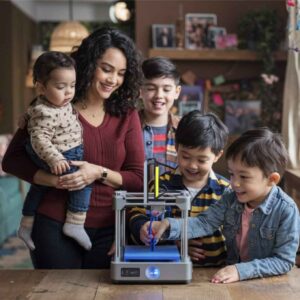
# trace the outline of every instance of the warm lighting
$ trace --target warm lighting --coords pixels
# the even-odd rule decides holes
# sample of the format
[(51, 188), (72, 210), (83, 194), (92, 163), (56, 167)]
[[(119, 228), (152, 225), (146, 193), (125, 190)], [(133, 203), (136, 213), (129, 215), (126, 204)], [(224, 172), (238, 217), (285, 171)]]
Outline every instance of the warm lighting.
[(83, 25), (76, 21), (68, 21), (60, 24), (55, 28), (51, 36), (50, 45), (50, 50), (52, 51), (71, 52), (73, 47), (76, 46), (80, 45), (83, 39), (88, 36), (89, 32), (88, 31)]
[(34, 87), (33, 80), (33, 67), (36, 60), (44, 51), (41, 45), (33, 45), (32, 48), (31, 52), (31, 56), (29, 64), (28, 72), (26, 75), (25, 82), (25, 86), (29, 88), (33, 88)]
[(28, 71), (27, 75), (26, 73), (25, 82), (25, 86), (29, 88), (33, 88), (34, 87), (33, 80), (33, 71), (31, 67)]
[(121, 1), (122, 2), (118, 2), (111, 6), (109, 10), (109, 15), (111, 19), (114, 23), (123, 22), (125, 22), (129, 20), (131, 16), (131, 13), (127, 6), (127, 5), (125, 2)]
[(79, 46), (84, 38), (88, 36), (89, 32), (82, 24), (76, 21), (73, 21), (73, 1), (69, 0), (69, 21), (63, 22), (58, 25), (54, 30), (51, 36), (50, 43), (50, 50), (52, 51), (71, 52), (74, 46)]

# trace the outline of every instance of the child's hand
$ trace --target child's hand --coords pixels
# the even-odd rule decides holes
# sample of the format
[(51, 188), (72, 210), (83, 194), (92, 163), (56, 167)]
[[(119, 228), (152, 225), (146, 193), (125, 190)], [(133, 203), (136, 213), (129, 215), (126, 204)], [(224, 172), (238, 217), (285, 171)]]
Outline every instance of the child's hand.
[[(141, 227), (140, 232), (140, 239), (144, 244), (148, 246), (150, 245), (151, 237), (150, 238), (148, 231), (149, 233), (149, 229), (150, 223), (149, 221), (147, 222)], [(155, 222), (152, 222), (152, 229), (153, 227), (153, 223)]]
[(221, 269), (215, 274), (213, 276), (211, 280), (212, 283), (230, 283), (234, 282), (239, 281), (239, 274), (235, 265), (230, 265)]
[[(205, 259), (205, 252), (202, 248), (202, 239), (200, 238), (198, 239), (194, 240), (188, 240), (188, 253), (192, 261), (197, 262), (201, 260)], [(182, 241), (178, 240), (176, 242), (177, 247), (180, 249), (181, 247), (181, 242)]]
[(198, 239), (193, 239), (188, 241), (188, 253), (192, 261), (196, 261), (195, 262), (205, 259), (205, 250), (203, 250), (202, 245), (202, 239), (200, 238)]
[(24, 129), (26, 126), (29, 119), (29, 115), (27, 113), (23, 113), (25, 114), (20, 115), (17, 123), (19, 128), (22, 129)]
[(107, 255), (110, 256), (114, 255), (116, 249), (115, 242), (116, 241), (114, 241), (111, 246), (109, 252), (108, 251)]
[(64, 173), (70, 169), (69, 162), (68, 164), (67, 160), (61, 160), (59, 161), (53, 165), (51, 167), (51, 173), (52, 173), (56, 175), (60, 175)]
[(168, 220), (166, 219), (164, 219), (160, 222), (153, 222), (152, 225), (153, 230), (154, 234), (154, 236), (158, 242), (161, 237), (162, 237), (164, 233), (170, 226), (170, 224)]
[[(152, 233), (156, 240), (159, 241), (159, 240), (163, 234), (169, 227), (170, 225), (167, 219), (162, 220), (164, 221), (153, 221), (152, 224)], [(148, 221), (141, 227), (140, 232), (140, 239), (145, 245), (149, 246), (151, 241), (151, 237), (149, 234), (149, 230), (150, 222)]]

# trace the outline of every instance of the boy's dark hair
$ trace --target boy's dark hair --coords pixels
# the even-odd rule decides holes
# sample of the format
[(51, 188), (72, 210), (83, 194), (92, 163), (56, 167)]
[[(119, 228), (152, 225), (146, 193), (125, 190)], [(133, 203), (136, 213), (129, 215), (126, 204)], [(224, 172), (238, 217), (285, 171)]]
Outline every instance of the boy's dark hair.
[(148, 59), (147, 59), (143, 62), (142, 67), (143, 74), (145, 78), (150, 80), (151, 79), (163, 77), (166, 78), (170, 78), (174, 80), (177, 86), (180, 82), (180, 75), (177, 70), (175, 65), (167, 58), (163, 57), (153, 57)]
[(72, 58), (68, 55), (64, 53), (55, 51), (49, 51), (40, 55), (37, 59), (34, 65), (33, 70), (33, 83), (40, 82), (45, 85), (50, 78), (50, 73), (54, 70), (60, 68), (69, 68), (67, 69), (75, 68), (76, 65), (74, 59)]
[(273, 172), (278, 172), (282, 176), (285, 170), (288, 159), (288, 154), (284, 144), (279, 134), (271, 132), (268, 128), (259, 128), (257, 129), (249, 130), (244, 133), (236, 140), (230, 145), (227, 151), (226, 156), (226, 160), (230, 159), (234, 160), (239, 157), (243, 163), (250, 167), (257, 167), (261, 169), (266, 177), (270, 175)]
[(196, 147), (205, 148), (210, 147), (212, 152), (217, 155), (222, 150), (223, 150), (227, 142), (228, 134), (228, 129), (225, 125), (215, 114), (211, 113), (203, 114), (198, 110), (194, 110), (185, 115), (180, 121), (177, 128), (175, 136), (176, 145), (180, 144), (186, 147), (193, 148), (198, 148)]

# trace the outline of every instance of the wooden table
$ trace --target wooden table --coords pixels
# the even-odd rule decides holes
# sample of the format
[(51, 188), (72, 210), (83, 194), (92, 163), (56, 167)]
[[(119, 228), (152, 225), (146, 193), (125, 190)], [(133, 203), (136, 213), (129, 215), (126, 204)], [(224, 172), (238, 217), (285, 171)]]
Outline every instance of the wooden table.
[(0, 300), (7, 300), (16, 299), (43, 300), (47, 299), (60, 300), (83, 300), (96, 299), (100, 300), (123, 299), (156, 300), (169, 299), (188, 300), (203, 299), (207, 300), (214, 299), (226, 300), (228, 299), (245, 300), (249, 299), (254, 300), (300, 300), (300, 269), (295, 268), (286, 275), (261, 279), (257, 279), (228, 284), (212, 284), (209, 280), (216, 270), (212, 268), (209, 269), (199, 268), (194, 270), (192, 283), (188, 284), (143, 285), (139, 284), (134, 285), (130, 284), (117, 285), (110, 282), (110, 275), (108, 270), (0, 270)]

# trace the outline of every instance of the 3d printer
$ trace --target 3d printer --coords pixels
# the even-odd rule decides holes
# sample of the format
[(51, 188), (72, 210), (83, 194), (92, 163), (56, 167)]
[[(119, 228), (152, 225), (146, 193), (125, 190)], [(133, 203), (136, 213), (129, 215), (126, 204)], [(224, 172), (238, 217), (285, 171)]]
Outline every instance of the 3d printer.
[[(155, 159), (147, 159), (144, 165), (144, 193), (129, 193), (125, 191), (117, 191), (114, 198), (115, 220), (116, 227), (115, 238), (116, 248), (114, 258), (111, 263), (111, 278), (113, 282), (120, 283), (130, 282), (163, 283), (189, 283), (192, 278), (192, 264), (188, 254), (187, 225), (188, 212), (190, 208), (190, 199), (187, 191), (181, 191), (171, 192), (165, 191), (159, 194), (159, 166)], [(135, 206), (150, 207), (150, 210), (158, 210), (163, 211), (165, 207), (172, 206), (177, 206), (181, 211), (181, 216), (184, 220), (183, 224), (181, 242), (180, 252), (176, 245), (154, 245), (156, 241), (152, 241), (151, 246), (131, 245), (126, 245), (126, 209)], [(148, 184), (149, 172), (151, 167), (153, 167), (155, 176), (154, 193), (148, 192)]]

